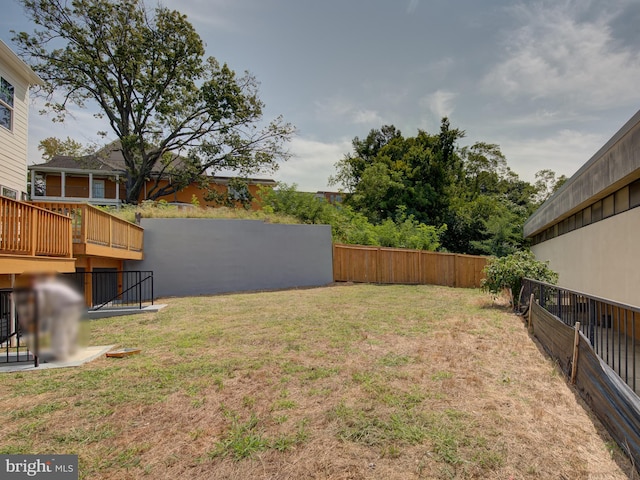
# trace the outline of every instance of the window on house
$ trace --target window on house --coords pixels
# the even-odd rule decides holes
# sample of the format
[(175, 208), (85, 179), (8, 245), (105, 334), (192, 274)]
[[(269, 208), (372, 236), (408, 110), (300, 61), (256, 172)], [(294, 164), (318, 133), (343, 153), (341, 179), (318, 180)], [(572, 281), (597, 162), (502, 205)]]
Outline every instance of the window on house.
[(103, 180), (93, 180), (93, 182), (92, 197), (96, 199), (104, 199), (105, 197), (105, 181)]
[(640, 180), (637, 180), (629, 185), (629, 200), (631, 208), (635, 207), (640, 206)]
[(629, 188), (628, 186), (618, 190), (615, 194), (615, 213), (617, 214), (625, 211), (629, 209)]
[(588, 225), (592, 223), (592, 210), (591, 206), (587, 207), (583, 210), (583, 224), (584, 226)]
[(0, 77), (0, 126), (12, 131), (13, 119), (14, 95), (14, 87), (7, 81), (4, 78)]
[(13, 199), (17, 199), (18, 193), (16, 190), (11, 189), (7, 187), (2, 187), (2, 196)]
[(591, 211), (592, 213), (591, 218), (592, 222), (596, 222), (602, 220), (602, 201), (599, 201), (594, 203), (591, 207)]
[(606, 218), (611, 216), (614, 215), (615, 210), (614, 207), (614, 195), (611, 195), (602, 200), (602, 207), (603, 211), (602, 218)]

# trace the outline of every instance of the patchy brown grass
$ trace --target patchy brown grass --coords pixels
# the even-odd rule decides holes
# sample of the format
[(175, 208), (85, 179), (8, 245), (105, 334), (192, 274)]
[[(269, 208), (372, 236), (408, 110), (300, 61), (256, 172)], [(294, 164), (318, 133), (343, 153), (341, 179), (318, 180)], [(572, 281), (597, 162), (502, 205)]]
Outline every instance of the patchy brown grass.
[(79, 368), (4, 375), (0, 399), (0, 453), (79, 453), (82, 478), (243, 479), (253, 478), (396, 479), (418, 478), (575, 479), (623, 479), (631, 467), (592, 415), (586, 410), (561, 375), (527, 334), (520, 320), (477, 291), (425, 286), (385, 286), (359, 285), (304, 290), (175, 299), (161, 313), (96, 321), (91, 324), (92, 343), (143, 348), (142, 355), (121, 359), (101, 359)]

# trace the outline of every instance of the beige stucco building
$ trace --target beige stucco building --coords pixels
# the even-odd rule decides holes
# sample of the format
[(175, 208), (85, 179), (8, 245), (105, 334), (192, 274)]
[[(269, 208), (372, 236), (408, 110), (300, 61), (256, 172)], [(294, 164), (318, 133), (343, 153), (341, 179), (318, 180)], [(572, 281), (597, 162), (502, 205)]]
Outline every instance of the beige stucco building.
[(549, 199), (524, 224), (524, 235), (532, 240), (532, 250), (538, 259), (549, 261), (552, 269), (559, 273), (559, 285), (566, 288), (640, 307), (640, 254), (638, 248), (640, 240), (640, 204), (640, 110), (586, 163)]

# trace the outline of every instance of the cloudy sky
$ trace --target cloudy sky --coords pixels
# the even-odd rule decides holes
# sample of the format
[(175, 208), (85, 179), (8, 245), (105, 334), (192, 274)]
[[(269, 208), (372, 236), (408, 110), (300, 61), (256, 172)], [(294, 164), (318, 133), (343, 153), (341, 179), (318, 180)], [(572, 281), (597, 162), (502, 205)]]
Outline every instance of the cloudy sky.
[[(524, 0), (359, 0), (163, 0), (163, 5), (185, 12), (207, 45), (207, 52), (239, 71), (250, 70), (260, 81), (267, 119), (281, 114), (299, 130), (290, 147), (294, 157), (282, 166), (274, 178), (310, 190), (323, 190), (337, 160), (350, 150), (350, 140), (385, 124), (393, 124), (409, 137), (421, 129), (436, 133), (442, 116), (449, 116), (454, 127), (467, 131), (464, 143), (483, 141), (500, 144), (513, 171), (531, 182), (536, 171), (547, 168), (570, 176), (597, 151), (640, 107), (640, 3), (636, 0)], [(97, 141), (96, 131), (108, 129), (85, 111), (79, 111), (63, 125), (54, 124), (46, 117), (39, 116), (33, 105), (30, 132), (30, 163), (41, 162), (36, 144), (47, 136), (72, 137), (86, 143)], [(12, 46), (10, 30), (33, 31), (16, 0), (5, 0), (0, 26), (0, 38)]]

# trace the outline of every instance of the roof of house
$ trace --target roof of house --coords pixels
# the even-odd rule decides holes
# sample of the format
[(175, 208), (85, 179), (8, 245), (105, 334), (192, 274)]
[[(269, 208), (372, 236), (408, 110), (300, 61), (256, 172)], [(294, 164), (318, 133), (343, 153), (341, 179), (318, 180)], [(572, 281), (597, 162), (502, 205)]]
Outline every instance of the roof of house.
[[(29, 166), (28, 168), (32, 170), (45, 171), (80, 170), (84, 171), (122, 173), (126, 172), (126, 166), (124, 158), (122, 154), (120, 141), (116, 140), (108, 144), (93, 154), (80, 156), (67, 156), (57, 155), (45, 163)], [(162, 172), (164, 166), (159, 160), (150, 172), (158, 174)], [(172, 161), (174, 167), (180, 167), (183, 161), (182, 157), (175, 155)]]
[(531, 237), (557, 222), (566, 218), (593, 202), (605, 197), (614, 191), (635, 180), (640, 178), (640, 110), (566, 182), (546, 201), (537, 209), (525, 223), (523, 228), (525, 237)]
[[(124, 174), (126, 171), (126, 165), (120, 149), (120, 142), (116, 140), (107, 145), (93, 154), (82, 156), (55, 156), (46, 163), (28, 166), (29, 170), (41, 172), (72, 172), (101, 174)], [(273, 179), (268, 179), (248, 178), (249, 183), (270, 185), (276, 183)], [(218, 176), (212, 176), (211, 179), (219, 183), (225, 183), (236, 177)], [(180, 168), (184, 158), (179, 156), (174, 156), (171, 167), (176, 168)], [(159, 160), (150, 173), (158, 174), (162, 173), (163, 165)]]
[(10, 67), (21, 76), (30, 85), (44, 85), (44, 81), (19, 57), (15, 53), (15, 52), (0, 39), (0, 56), (6, 63)]

